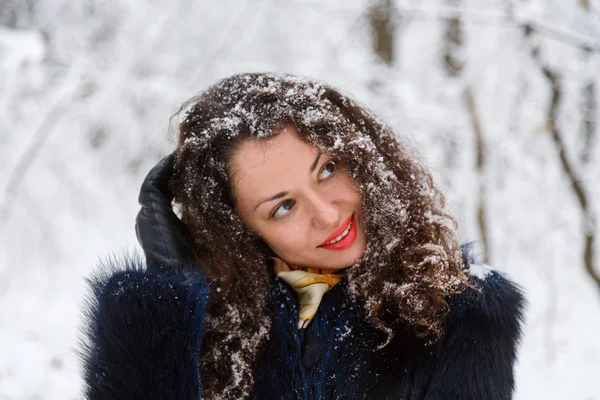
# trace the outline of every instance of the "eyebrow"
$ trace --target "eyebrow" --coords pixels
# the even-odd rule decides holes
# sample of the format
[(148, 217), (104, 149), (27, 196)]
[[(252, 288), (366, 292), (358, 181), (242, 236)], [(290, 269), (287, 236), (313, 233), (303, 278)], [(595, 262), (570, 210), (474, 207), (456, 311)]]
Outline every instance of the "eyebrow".
[[(258, 207), (262, 204), (270, 201), (285, 197), (289, 192), (285, 191), (276, 194), (270, 197), (263, 199), (257, 203), (257, 204), (254, 209), (254, 213)], [(323, 153), (319, 151), (316, 158), (315, 159), (311, 165), (309, 173), (313, 173), (316, 168), (317, 165), (320, 158)]]
[(316, 158), (315, 159), (312, 164), (310, 168), (310, 173), (313, 173), (315, 169), (322, 154), (323, 153), (319, 151)]

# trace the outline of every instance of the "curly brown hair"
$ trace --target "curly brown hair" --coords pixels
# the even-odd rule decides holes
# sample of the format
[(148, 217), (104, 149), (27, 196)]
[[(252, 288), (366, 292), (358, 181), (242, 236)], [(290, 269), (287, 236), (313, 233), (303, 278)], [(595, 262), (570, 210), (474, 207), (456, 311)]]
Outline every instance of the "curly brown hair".
[(201, 361), (204, 392), (206, 399), (242, 398), (251, 392), (253, 382), (252, 365), (268, 338), (271, 322), (268, 309), (270, 283), (266, 259), (270, 249), (258, 235), (246, 227), (235, 211), (235, 195), (230, 184), (230, 158), (244, 140), (259, 140), (277, 135), (288, 125), (295, 126), (302, 140), (328, 153), (346, 168), (362, 197), (362, 211), (368, 244), (362, 259), (346, 271), (348, 295), (364, 299), (364, 318), (388, 336), (378, 349), (385, 347), (393, 337), (395, 324), (402, 321), (413, 327), (414, 335), (431, 344), (440, 336), (449, 309), (447, 296), (461, 292), (468, 283), (463, 267), (455, 220), (444, 209), (445, 197), (434, 185), (431, 175), (405, 143), (393, 130), (348, 96), (327, 85), (290, 75), (247, 73), (226, 78), (187, 102), (175, 116), (185, 113), (179, 126), (176, 171), (171, 183), (176, 202), (180, 207), (183, 221), (190, 230), (195, 260), (204, 273), (213, 281)]

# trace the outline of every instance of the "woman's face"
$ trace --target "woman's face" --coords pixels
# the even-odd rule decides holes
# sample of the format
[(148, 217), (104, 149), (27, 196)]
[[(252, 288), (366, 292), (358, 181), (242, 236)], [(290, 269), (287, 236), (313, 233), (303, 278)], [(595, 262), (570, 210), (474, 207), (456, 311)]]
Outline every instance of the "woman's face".
[(361, 198), (349, 176), (340, 164), (314, 147), (301, 141), (294, 127), (288, 127), (281, 134), (266, 140), (248, 140), (234, 153), (230, 162), (236, 199), (236, 210), (246, 225), (261, 236), (278, 257), (291, 264), (308, 267), (331, 269), (341, 269), (352, 265), (362, 256), (366, 246), (366, 239), (361, 216)]

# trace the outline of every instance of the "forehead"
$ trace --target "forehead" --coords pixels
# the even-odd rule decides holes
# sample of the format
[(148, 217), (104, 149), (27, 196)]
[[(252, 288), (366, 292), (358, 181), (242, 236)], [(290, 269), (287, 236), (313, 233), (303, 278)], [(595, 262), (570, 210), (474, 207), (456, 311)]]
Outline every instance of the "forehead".
[(239, 203), (252, 204), (267, 196), (271, 196), (280, 192), (291, 190), (299, 180), (308, 178), (310, 166), (318, 153), (317, 148), (300, 140), (293, 128), (286, 128), (283, 132), (269, 139), (255, 139), (244, 142), (233, 155), (231, 160), (235, 178), (232, 183)]

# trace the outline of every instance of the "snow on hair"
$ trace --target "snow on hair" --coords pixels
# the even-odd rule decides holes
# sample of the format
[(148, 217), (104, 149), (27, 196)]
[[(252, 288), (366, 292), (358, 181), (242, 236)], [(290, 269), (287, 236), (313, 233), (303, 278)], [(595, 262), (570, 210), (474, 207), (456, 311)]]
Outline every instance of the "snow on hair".
[(393, 130), (348, 96), (325, 84), (291, 75), (248, 73), (225, 78), (182, 106), (185, 116), (179, 127), (176, 171), (171, 183), (176, 202), (181, 206), (182, 219), (189, 228), (196, 261), (203, 272), (217, 283), (212, 293), (202, 360), (204, 395), (208, 399), (249, 397), (253, 383), (252, 364), (269, 335), (270, 321), (267, 311), (270, 287), (266, 261), (270, 250), (260, 237), (245, 227), (235, 210), (235, 195), (231, 187), (228, 160), (243, 140), (259, 140), (279, 134), (286, 125), (294, 124), (302, 140), (330, 153), (346, 168), (361, 194), (367, 237), (367, 247), (363, 258), (347, 270), (348, 292), (353, 298), (362, 299), (364, 317), (388, 337), (378, 348), (384, 347), (393, 338), (393, 327), (400, 322), (412, 327), (415, 335), (431, 343), (439, 337), (448, 311), (447, 296), (462, 290), (467, 282), (454, 219), (444, 211), (444, 196), (434, 185), (431, 175), (412, 151)]

